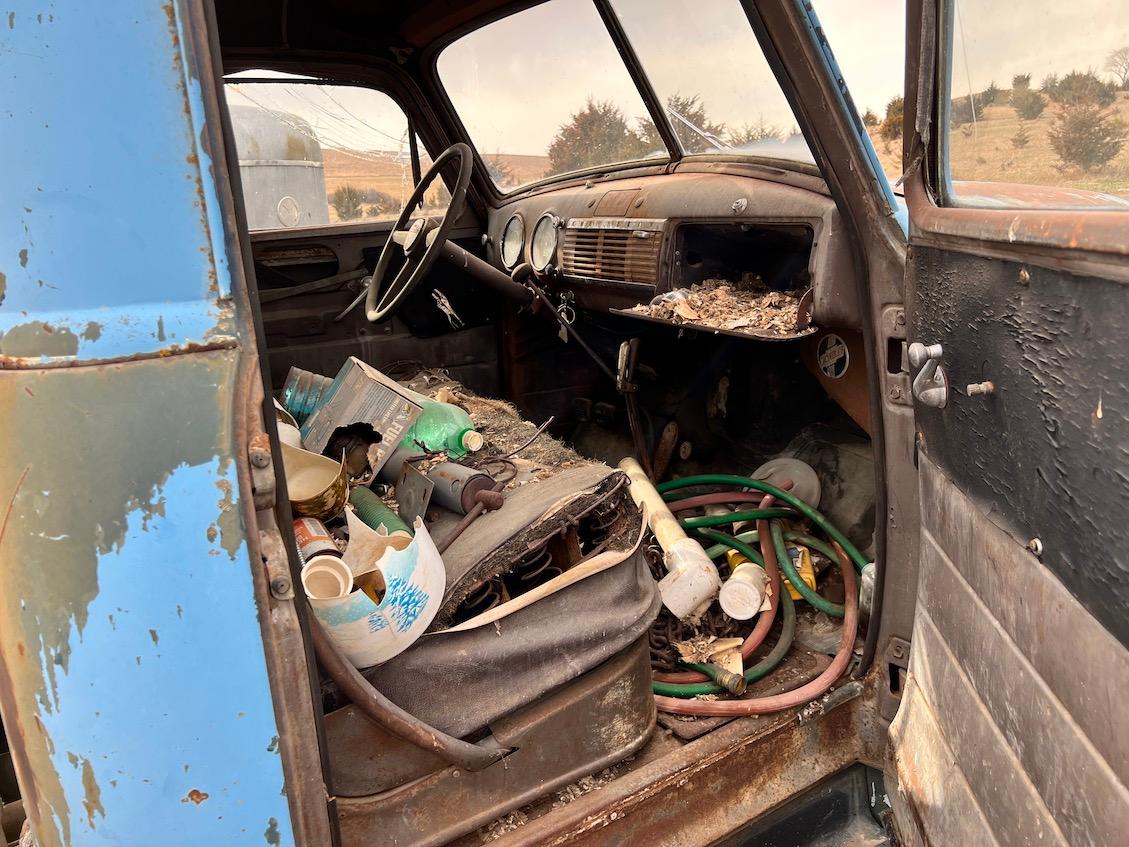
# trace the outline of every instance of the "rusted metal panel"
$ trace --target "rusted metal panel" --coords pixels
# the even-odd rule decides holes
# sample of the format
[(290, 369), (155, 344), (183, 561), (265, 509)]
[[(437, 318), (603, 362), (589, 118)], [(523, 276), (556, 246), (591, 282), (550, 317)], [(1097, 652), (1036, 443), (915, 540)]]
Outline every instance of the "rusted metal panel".
[(918, 606), (906, 700), (891, 733), (903, 827), (909, 821), (923, 843), (962, 843), (1116, 845), (1129, 825), (1128, 753), (1126, 712), (1116, 704), (1129, 680), (1129, 652), (1084, 609), (1053, 574), (973, 503), (925, 454), (920, 459), (924, 526)]
[(976, 845), (980, 847), (998, 847), (998, 842), (963, 773), (955, 765), (955, 757), (947, 744), (934, 712), (922, 693), (912, 672), (907, 679), (900, 710), (890, 728), (891, 744), (888, 751), (887, 795), (894, 812), (901, 844), (905, 847), (947, 847), (951, 845)]
[[(5, 18), (0, 159), (9, 163), (0, 214), (0, 427), (5, 457), (0, 467), (0, 707), (28, 813), (42, 845), (264, 843), (328, 842), (328, 830), (308, 685), (301, 639), (292, 603), (271, 601), (247, 464), (247, 444), (263, 428), (257, 412), (262, 398), (222, 146), (204, 5), (194, 0), (157, 5), (134, 0), (111, 10), (90, 4), (47, 9), (20, 2)], [(322, 826), (304, 810), (292, 821), (292, 808), (310, 795), (321, 806)], [(277, 570), (279, 539), (268, 536)], [(269, 673), (283, 690), (275, 703)]]
[[(911, 237), (914, 243), (934, 243), (955, 244), (963, 242), (971, 248), (983, 247), (985, 242), (992, 243), (1009, 252), (1032, 248), (1055, 252), (1088, 252), (1115, 257), (1129, 256), (1129, 240), (1124, 237), (1129, 228), (1129, 211), (1085, 208), (1068, 209), (940, 207), (934, 203), (920, 173), (906, 182), (906, 199), (910, 209)], [(1023, 195), (1024, 202), (1037, 203), (1041, 195)]]
[[(928, 457), (921, 464), (921, 496), (932, 517), (929, 538), (934, 549), (925, 549), (931, 561), (942, 559), (951, 564), (955, 575), (976, 596), (990, 599), (992, 615), (1007, 639), (1022, 647), (1023, 658), (1101, 752), (1122, 781), (1129, 784), (1129, 727), (1111, 717), (1129, 719), (1129, 715), (1114, 706), (1129, 690), (1129, 651), (1121, 649), (1109, 632), (1080, 605), (1046, 567), (1020, 546), (1015, 539), (981, 513), (970, 518), (969, 500)], [(1080, 656), (1102, 657), (1093, 661), (1078, 661)], [(1054, 610), (1053, 616), (1037, 610)]]
[[(607, 847), (713, 844), (823, 779), (859, 761), (867, 762), (872, 749), (863, 739), (877, 737), (871, 724), (874, 708), (872, 685), (845, 684), (845, 699), (821, 712), (819, 708), (736, 720), (691, 743), (674, 747), (654, 756), (646, 749), (641, 755), (645, 764), (593, 793), (556, 808), (491, 842), (499, 847), (543, 847), (562, 845), (588, 845)], [(470, 837), (457, 843), (469, 844)]]

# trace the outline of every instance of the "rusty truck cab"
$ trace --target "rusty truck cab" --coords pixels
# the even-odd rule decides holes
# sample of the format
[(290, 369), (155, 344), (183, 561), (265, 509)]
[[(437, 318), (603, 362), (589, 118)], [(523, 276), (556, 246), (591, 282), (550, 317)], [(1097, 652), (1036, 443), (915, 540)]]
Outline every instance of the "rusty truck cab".
[(1119, 844), (1129, 823), (1129, 745), (1119, 695), (1129, 687), (1125, 283), (1129, 277), (1129, 17), (1098, 2), (1001, 10), (986, 0), (914, 0), (849, 7), (831, 0), (579, 0), (446, 2), (207, 0), (41, 9), (21, 0), (0, 19), (3, 190), (0, 246), (0, 817), (4, 842), (45, 847), (112, 844), (437, 845)]

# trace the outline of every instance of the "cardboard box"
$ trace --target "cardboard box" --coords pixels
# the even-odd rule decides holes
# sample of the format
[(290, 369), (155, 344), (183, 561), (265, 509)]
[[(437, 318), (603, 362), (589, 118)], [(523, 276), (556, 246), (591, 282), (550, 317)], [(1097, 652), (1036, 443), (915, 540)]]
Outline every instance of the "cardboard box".
[(412, 393), (374, 368), (351, 356), (345, 363), (329, 388), (325, 402), (301, 426), (302, 441), (306, 449), (319, 453), (323, 452), (336, 429), (358, 422), (369, 423), (382, 438), (375, 451), (370, 451), (370, 465), (375, 454), (377, 463), (373, 471), (379, 471), (423, 409), (412, 397)]

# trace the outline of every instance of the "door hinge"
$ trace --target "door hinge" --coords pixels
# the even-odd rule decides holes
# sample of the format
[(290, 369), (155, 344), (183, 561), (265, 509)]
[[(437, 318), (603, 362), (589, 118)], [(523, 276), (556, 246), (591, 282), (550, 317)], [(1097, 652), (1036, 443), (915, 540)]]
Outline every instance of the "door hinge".
[(276, 487), (275, 472), (268, 433), (260, 433), (252, 438), (248, 445), (248, 456), (251, 477), (254, 507), (257, 512), (273, 509), (276, 501)]

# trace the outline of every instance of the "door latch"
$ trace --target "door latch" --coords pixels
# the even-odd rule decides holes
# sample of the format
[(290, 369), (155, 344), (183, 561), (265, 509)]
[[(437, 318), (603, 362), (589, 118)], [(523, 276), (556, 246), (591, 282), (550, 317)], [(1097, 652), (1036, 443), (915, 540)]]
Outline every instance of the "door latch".
[(908, 349), (908, 356), (911, 367), (919, 369), (912, 383), (912, 396), (926, 407), (943, 408), (947, 405), (949, 389), (947, 376), (940, 364), (943, 353), (942, 344), (925, 345), (919, 342), (913, 342)]

